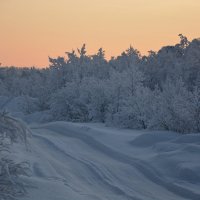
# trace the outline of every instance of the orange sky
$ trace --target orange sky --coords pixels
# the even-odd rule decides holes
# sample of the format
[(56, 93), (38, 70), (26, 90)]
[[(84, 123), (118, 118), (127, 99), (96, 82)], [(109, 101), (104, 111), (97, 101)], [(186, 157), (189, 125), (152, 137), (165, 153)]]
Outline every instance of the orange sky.
[(83, 43), (87, 44), (89, 54), (96, 52), (99, 47), (103, 47), (106, 51), (107, 57), (119, 55), (124, 50), (131, 44), (144, 54), (150, 49), (157, 50), (163, 45), (174, 44), (178, 42), (178, 34), (182, 33), (191, 39), (200, 37), (200, 0), (105, 0), (0, 0), (0, 61), (2, 65), (29, 66), (37, 66), (39, 67), (48, 65), (48, 56), (55, 57), (59, 56), (64, 56), (64, 52), (69, 51), (73, 48), (80, 47)]

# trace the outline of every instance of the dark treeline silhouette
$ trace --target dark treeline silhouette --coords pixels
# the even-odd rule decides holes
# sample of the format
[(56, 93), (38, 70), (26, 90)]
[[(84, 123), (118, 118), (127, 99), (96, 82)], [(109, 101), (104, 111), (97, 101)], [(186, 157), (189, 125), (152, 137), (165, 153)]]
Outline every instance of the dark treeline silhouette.
[(29, 115), (36, 112), (44, 113), (48, 113), (48, 120), (61, 120), (85, 122), (89, 121), (100, 122), (104, 122), (110, 125), (129, 128), (163, 130), (171, 130), (181, 132), (200, 132), (200, 39), (195, 39), (191, 42), (184, 36), (180, 34), (180, 42), (173, 46), (168, 46), (161, 48), (158, 52), (150, 51), (148, 56), (142, 56), (138, 50), (130, 47), (119, 56), (106, 61), (104, 51), (101, 47), (95, 55), (87, 55), (85, 44), (75, 52), (66, 52), (66, 57), (49, 58), (50, 66), (45, 69), (28, 68), (4, 67), (0, 67), (0, 96), (9, 98), (20, 97), (24, 97), (23, 113)]

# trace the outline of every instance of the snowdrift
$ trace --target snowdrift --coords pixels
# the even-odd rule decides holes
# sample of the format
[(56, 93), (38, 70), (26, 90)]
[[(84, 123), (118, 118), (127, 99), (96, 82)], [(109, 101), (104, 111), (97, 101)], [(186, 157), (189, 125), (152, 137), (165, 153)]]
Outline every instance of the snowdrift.
[(115, 199), (152, 200), (184, 200), (188, 199), (195, 200), (200, 200), (200, 162), (199, 158), (200, 148), (200, 135), (182, 135), (170, 132), (157, 132), (137, 131), (112, 128), (108, 128), (101, 124), (78, 124), (62, 122), (56, 122), (32, 127), (33, 136), (32, 143), (33, 152), (29, 156), (31, 163), (32, 177), (26, 179), (27, 182), (36, 187), (30, 189), (28, 195), (24, 199), (29, 200), (44, 199), (53, 200), (57, 199), (62, 200), (68, 199), (75, 200), (86, 200), (102, 199), (111, 200)]

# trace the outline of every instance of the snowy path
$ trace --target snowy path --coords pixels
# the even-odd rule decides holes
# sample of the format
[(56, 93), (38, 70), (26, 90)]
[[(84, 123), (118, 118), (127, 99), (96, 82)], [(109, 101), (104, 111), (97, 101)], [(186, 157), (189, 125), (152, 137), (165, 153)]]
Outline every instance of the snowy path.
[[(150, 162), (156, 160), (158, 155), (155, 148), (149, 147), (138, 148), (134, 141), (139, 142), (135, 138), (143, 134), (141, 133), (126, 131), (122, 134), (121, 131), (115, 131), (108, 129), (94, 128), (78, 125), (73, 125), (69, 123), (59, 122), (44, 125), (33, 129), (33, 135), (31, 148), (33, 149), (29, 157), (31, 163), (33, 174), (29, 181), (37, 188), (29, 188), (29, 193), (26, 199), (61, 200), (96, 200), (104, 199), (113, 200), (124, 200), (128, 199), (133, 200), (174, 200), (185, 199), (200, 200), (200, 193), (198, 193), (199, 179), (194, 179), (196, 182), (189, 183), (185, 181), (174, 183), (178, 179), (166, 175), (169, 171), (164, 171)], [(166, 139), (176, 139), (178, 136), (170, 136)], [(172, 150), (177, 151), (176, 147), (172, 146)], [(168, 150), (165, 154), (171, 152)], [(196, 190), (191, 188), (195, 186)], [(156, 137), (158, 141), (160, 137)], [(163, 159), (159, 159), (159, 163)]]

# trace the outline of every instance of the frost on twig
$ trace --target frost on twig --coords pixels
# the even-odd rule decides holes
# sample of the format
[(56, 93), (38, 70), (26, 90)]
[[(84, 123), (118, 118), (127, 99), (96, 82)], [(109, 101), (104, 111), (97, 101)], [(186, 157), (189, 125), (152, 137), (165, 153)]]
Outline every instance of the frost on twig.
[(13, 150), (11, 150), (11, 146), (12, 147), (14, 143), (22, 143), (27, 144), (27, 137), (30, 132), (26, 126), (21, 122), (9, 116), (8, 115), (7, 113), (3, 112), (4, 113), (0, 113), (0, 200), (12, 200), (25, 194), (26, 192), (23, 182), (20, 180), (20, 176), (27, 176), (29, 171), (29, 164), (26, 162), (16, 162), (12, 156)]

